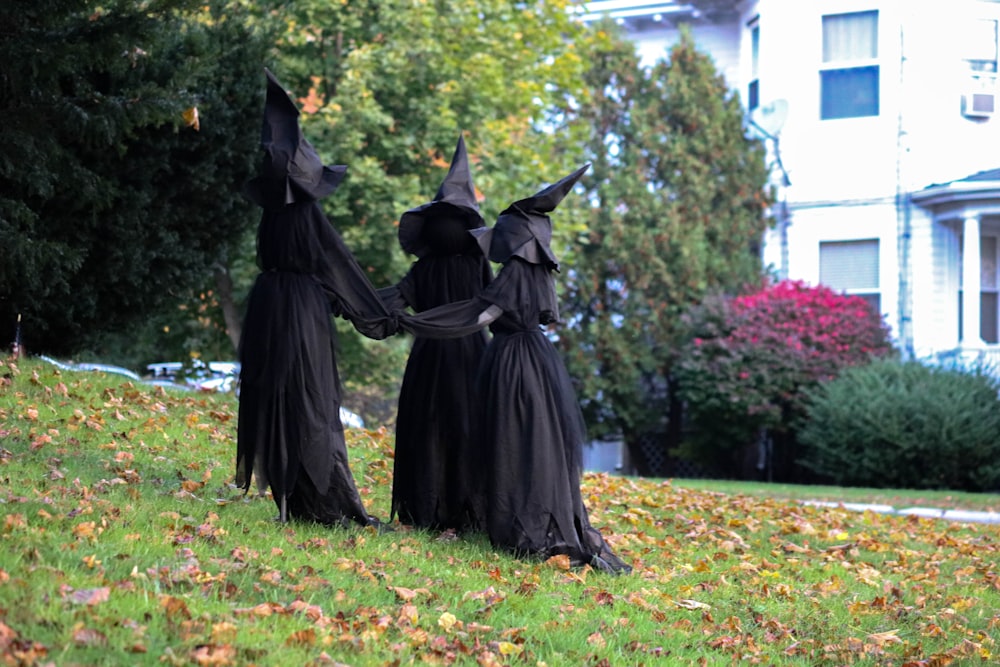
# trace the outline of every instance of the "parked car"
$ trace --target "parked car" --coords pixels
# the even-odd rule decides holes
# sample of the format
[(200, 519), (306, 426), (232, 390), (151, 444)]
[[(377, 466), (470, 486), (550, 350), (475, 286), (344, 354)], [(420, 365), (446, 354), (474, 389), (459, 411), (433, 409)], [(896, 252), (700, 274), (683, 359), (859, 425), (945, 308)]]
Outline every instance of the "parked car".
[[(40, 359), (62, 370), (73, 371), (92, 371), (123, 376), (138, 383), (185, 391), (232, 392), (239, 394), (238, 384), (240, 368), (239, 362), (229, 361), (221, 361), (203, 362), (197, 359), (193, 363), (175, 362), (160, 362), (147, 365), (148, 374), (144, 377), (131, 370), (123, 367), (98, 363), (61, 361), (42, 355)], [(341, 406), (340, 417), (344, 427), (357, 428), (365, 428), (365, 422), (359, 415)]]
[(63, 362), (41, 354), (40, 359), (62, 370), (75, 371), (93, 371), (102, 372), (109, 374), (121, 375), (135, 381), (140, 381), (143, 379), (137, 373), (129, 369), (123, 367), (105, 364), (84, 362), (78, 363), (67, 361)]
[(155, 381), (167, 381), (176, 385), (181, 385), (198, 390), (224, 392), (235, 391), (238, 383), (240, 364), (234, 361), (220, 361), (205, 362), (198, 359), (190, 362), (158, 362), (147, 365), (148, 377)]
[[(240, 362), (230, 361), (215, 361), (205, 362), (197, 361), (186, 365), (181, 362), (161, 362), (147, 365), (150, 377), (155, 381), (170, 381), (176, 386), (183, 386), (202, 391), (234, 392), (239, 395), (239, 384)], [(365, 423), (362, 417), (341, 406), (340, 417), (344, 427), (365, 428)]]

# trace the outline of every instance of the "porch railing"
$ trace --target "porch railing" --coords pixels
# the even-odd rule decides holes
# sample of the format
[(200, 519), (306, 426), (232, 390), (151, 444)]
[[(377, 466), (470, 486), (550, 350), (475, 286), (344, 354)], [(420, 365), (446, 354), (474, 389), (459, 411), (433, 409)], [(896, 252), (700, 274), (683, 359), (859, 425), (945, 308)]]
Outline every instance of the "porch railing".
[(1000, 345), (988, 345), (980, 348), (965, 348), (961, 347), (937, 353), (929, 360), (933, 363), (944, 366), (956, 366), (964, 368), (981, 368), (993, 375), (1000, 376)]

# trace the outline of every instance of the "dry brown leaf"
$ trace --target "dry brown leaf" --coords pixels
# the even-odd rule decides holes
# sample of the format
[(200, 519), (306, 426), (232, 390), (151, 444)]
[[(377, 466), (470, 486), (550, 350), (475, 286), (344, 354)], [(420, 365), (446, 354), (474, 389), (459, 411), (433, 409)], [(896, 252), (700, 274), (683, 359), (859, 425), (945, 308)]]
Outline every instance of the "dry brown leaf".
[(211, 667), (227, 667), (235, 664), (236, 654), (235, 648), (227, 644), (222, 645), (208, 644), (196, 646), (191, 652), (190, 657), (191, 661), (200, 666)]
[(66, 596), (67, 600), (75, 604), (83, 604), (89, 606), (93, 606), (105, 602), (109, 599), (110, 591), (110, 587), (102, 587), (98, 588), (77, 590)]
[(0, 651), (5, 651), (8, 646), (18, 638), (18, 633), (0, 620)]
[(403, 587), (388, 587), (388, 589), (394, 592), (397, 598), (403, 601), (410, 601), (414, 599), (417, 594), (415, 590)]
[(211, 637), (214, 642), (231, 642), (235, 640), (239, 626), (227, 621), (212, 624)]
[(548, 566), (564, 571), (570, 571), (571, 564), (569, 556), (565, 554), (559, 554), (549, 558), (545, 561)]
[(81, 647), (103, 646), (107, 644), (107, 636), (98, 630), (92, 628), (78, 627), (73, 630), (72, 639), (74, 644)]
[(160, 605), (164, 610), (169, 621), (174, 622), (178, 620), (186, 620), (192, 617), (185, 601), (181, 599), (167, 595), (160, 596)]
[(300, 630), (293, 633), (287, 639), (285, 643), (289, 646), (299, 645), (300, 646), (313, 646), (316, 642), (316, 633), (314, 629), (308, 628), (309, 629)]
[(870, 633), (867, 638), (881, 646), (886, 644), (895, 643), (903, 643), (903, 640), (897, 636), (899, 629), (895, 629), (878, 633)]
[(194, 481), (192, 480), (186, 479), (181, 482), (181, 486), (183, 490), (192, 493), (202, 488), (204, 485), (203, 483)]
[(198, 108), (194, 106), (183, 111), (182, 116), (186, 126), (190, 127), (196, 131), (200, 131), (200, 121)]
[(673, 601), (675, 605), (681, 608), (693, 610), (699, 609), (703, 609), (707, 610), (712, 609), (710, 605), (691, 599), (681, 599)]
[(419, 614), (416, 606), (410, 603), (404, 603), (400, 609), (396, 623), (409, 625), (414, 627), (418, 624)]
[(9, 533), (19, 529), (26, 528), (27, 526), (26, 515), (18, 513), (19, 514), (9, 514), (5, 516), (4, 525), (4, 532)]

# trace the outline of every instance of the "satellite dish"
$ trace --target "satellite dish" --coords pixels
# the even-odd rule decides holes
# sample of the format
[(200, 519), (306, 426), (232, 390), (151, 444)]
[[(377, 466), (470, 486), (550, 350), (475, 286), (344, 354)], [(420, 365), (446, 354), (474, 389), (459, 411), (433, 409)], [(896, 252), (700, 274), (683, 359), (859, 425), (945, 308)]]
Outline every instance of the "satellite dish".
[(787, 118), (789, 105), (786, 99), (776, 99), (766, 105), (759, 106), (751, 112), (750, 117), (751, 123), (768, 136), (773, 137), (777, 135), (781, 130)]

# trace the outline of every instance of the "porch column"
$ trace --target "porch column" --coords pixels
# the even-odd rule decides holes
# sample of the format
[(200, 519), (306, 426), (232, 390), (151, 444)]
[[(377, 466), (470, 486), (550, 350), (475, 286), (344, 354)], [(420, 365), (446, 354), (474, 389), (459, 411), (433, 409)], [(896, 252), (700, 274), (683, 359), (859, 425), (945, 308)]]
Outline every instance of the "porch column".
[(981, 348), (984, 344), (980, 336), (981, 326), (980, 314), (981, 288), (980, 215), (970, 215), (965, 216), (963, 226), (962, 281), (963, 300), (962, 307), (962, 327), (963, 333), (961, 346), (968, 348)]

